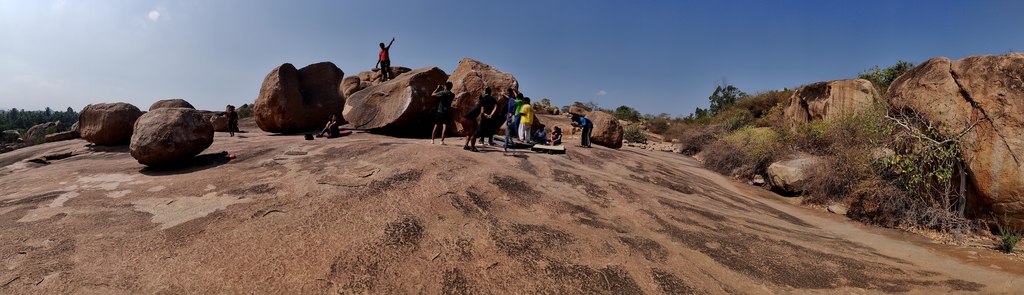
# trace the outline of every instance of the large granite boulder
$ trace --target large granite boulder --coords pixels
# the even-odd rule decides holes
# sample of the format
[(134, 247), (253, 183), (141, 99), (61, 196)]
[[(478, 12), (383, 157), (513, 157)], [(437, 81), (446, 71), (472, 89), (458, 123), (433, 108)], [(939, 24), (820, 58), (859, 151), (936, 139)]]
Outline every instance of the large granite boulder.
[(465, 58), (459, 62), (458, 66), (448, 79), (453, 85), (452, 91), (455, 95), (452, 107), (452, 117), (457, 131), (462, 132), (464, 128), (458, 121), (476, 105), (486, 88), (492, 88), (492, 96), (498, 101), (498, 110), (493, 118), (485, 123), (495, 129), (490, 132), (495, 131), (503, 125), (507, 108), (507, 100), (504, 96), (506, 89), (511, 88), (518, 91), (519, 87), (518, 81), (512, 74), (501, 71), (481, 62), (469, 58)]
[(191, 104), (186, 101), (182, 99), (168, 99), (166, 100), (160, 100), (152, 104), (148, 111), (153, 111), (160, 108), (184, 108), (195, 109)]
[[(356, 75), (346, 77), (342, 80), (342, 84), (339, 89), (345, 97), (349, 97), (356, 92), (374, 85), (381, 84), (380, 77), (381, 76), (380, 69), (375, 68), (374, 70), (360, 72)], [(391, 79), (394, 79), (404, 74), (413, 70), (407, 67), (395, 66), (391, 66)]]
[(56, 121), (54, 122), (48, 122), (35, 125), (27, 130), (24, 138), (25, 142), (28, 142), (32, 144), (44, 142), (44, 139), (48, 133), (48, 129), (52, 127), (57, 131), (63, 131), (62, 125), (60, 121)]
[(193, 109), (181, 108), (159, 108), (141, 116), (135, 124), (129, 147), (131, 155), (141, 164), (153, 166), (172, 164), (177, 160), (194, 157), (210, 146), (213, 142), (214, 134), (213, 128), (209, 121), (205, 119), (201, 113)]
[(607, 113), (599, 111), (589, 112), (587, 118), (589, 119), (594, 123), (594, 127), (591, 133), (591, 142), (611, 148), (621, 148), (624, 134), (622, 125), (620, 125), (617, 118)]
[(798, 193), (804, 191), (804, 185), (810, 175), (808, 172), (811, 168), (821, 164), (821, 159), (813, 157), (804, 157), (791, 160), (777, 162), (770, 164), (767, 170), (768, 177), (769, 182), (774, 189), (792, 193)]
[(437, 99), (431, 94), (436, 87), (445, 83), (449, 76), (437, 67), (426, 67), (405, 74), (381, 84), (373, 86), (357, 92), (347, 99), (344, 111), (344, 116), (351, 126), (358, 129), (365, 129), (388, 134), (401, 135), (427, 134), (431, 130), (438, 103)]
[(942, 57), (933, 58), (921, 64), (895, 80), (888, 90), (891, 107), (898, 112), (914, 112), (924, 117), (945, 137), (951, 137), (961, 133), (971, 125), (978, 123), (960, 139), (960, 147), (967, 164), (968, 186), (968, 211), (975, 216), (986, 218), (994, 216), (1002, 220), (1005, 216), (1014, 228), (1024, 228), (1024, 53), (1011, 53), (998, 56), (974, 56), (955, 61)]
[(82, 138), (94, 144), (101, 145), (112, 145), (128, 143), (131, 138), (135, 121), (144, 113), (133, 105), (126, 103), (102, 103), (88, 105), (80, 112), (79, 121), (79, 133)]
[(860, 112), (870, 107), (879, 95), (869, 80), (861, 79), (849, 79), (814, 83), (798, 88), (790, 98), (784, 110), (785, 117), (796, 123), (801, 123), (813, 121), (821, 121), (852, 114)]
[(272, 70), (265, 78), (258, 97), (255, 103), (253, 112), (257, 125), (264, 131), (279, 133), (293, 133), (313, 131), (328, 121), (332, 115), (342, 115), (345, 99), (339, 90), (344, 73), (331, 62), (322, 62), (305, 67), (297, 71), (293, 65), (286, 63)]

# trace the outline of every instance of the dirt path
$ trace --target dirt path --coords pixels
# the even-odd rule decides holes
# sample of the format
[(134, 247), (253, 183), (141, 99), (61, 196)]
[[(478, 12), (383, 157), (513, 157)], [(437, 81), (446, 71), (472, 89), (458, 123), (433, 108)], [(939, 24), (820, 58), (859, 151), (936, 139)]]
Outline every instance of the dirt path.
[[(733, 183), (681, 155), (632, 149), (570, 149), (566, 155), (525, 154), (517, 157), (503, 156), (499, 148), (486, 146), (481, 154), (462, 151), (458, 139), (449, 139), (450, 146), (429, 145), (427, 140), (393, 138), (363, 133), (337, 139), (306, 141), (299, 136), (278, 136), (253, 131), (234, 138), (218, 133), (214, 145), (189, 168), (158, 172), (137, 164), (123, 148), (92, 148), (80, 140), (51, 143), (0, 156), (0, 162), (12, 163), (0, 170), (0, 293), (90, 293), (113, 294), (156, 293), (446, 293), (668, 294), (879, 293), (1014, 293), (1022, 287), (1020, 268), (1006, 267), (1000, 270), (948, 256), (948, 247), (899, 238), (899, 232), (862, 226), (838, 217), (788, 205), (769, 193)], [(23, 159), (72, 150), (76, 155), (45, 164), (25, 163)], [(230, 162), (214, 155), (222, 150), (238, 155)]]

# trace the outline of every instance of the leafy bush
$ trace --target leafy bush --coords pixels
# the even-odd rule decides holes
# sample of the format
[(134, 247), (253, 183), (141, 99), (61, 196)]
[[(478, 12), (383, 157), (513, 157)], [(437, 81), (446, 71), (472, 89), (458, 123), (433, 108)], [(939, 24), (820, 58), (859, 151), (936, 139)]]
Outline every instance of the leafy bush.
[(627, 126), (623, 128), (623, 133), (624, 139), (630, 142), (639, 143), (647, 143), (647, 136), (640, 127), (639, 124), (634, 123)]
[(721, 138), (720, 141), (731, 143), (731, 145), (739, 148), (746, 156), (747, 164), (754, 169), (753, 173), (762, 174), (766, 171), (768, 165), (780, 159), (784, 154), (786, 150), (782, 139), (778, 133), (768, 128), (756, 128), (748, 126)]
[(243, 104), (241, 107), (237, 108), (237, 112), (239, 117), (239, 119), (251, 117), (253, 116), (253, 106), (249, 104)]
[(640, 115), (639, 111), (627, 106), (623, 105), (617, 108), (616, 108), (613, 114), (618, 119), (632, 122), (636, 122), (640, 120)]
[(661, 115), (655, 116), (648, 115), (644, 117), (644, 124), (649, 132), (657, 134), (664, 134), (668, 129), (671, 123), (670, 119), (666, 113)]
[(703, 150), (705, 146), (714, 142), (719, 135), (723, 134), (727, 131), (719, 125), (683, 124), (673, 124), (665, 133), (665, 139), (678, 139), (682, 146), (683, 154), (690, 155), (694, 155)]
[(884, 69), (880, 69), (877, 65), (872, 68), (858, 74), (858, 77), (864, 79), (869, 80), (880, 94), (884, 97), (890, 84), (900, 76), (914, 67), (914, 64), (900, 60), (894, 65)]
[(999, 245), (999, 249), (1007, 253), (1012, 253), (1014, 249), (1016, 244), (1020, 241), (1022, 237), (1022, 233), (1019, 231), (1009, 229), (1004, 227), (1003, 223), (1007, 223), (1005, 216), (1002, 222), (997, 219), (996, 222), (998, 230), (998, 235), (1000, 239), (1001, 244)]
[(754, 118), (760, 118), (768, 115), (772, 109), (777, 107), (781, 108), (793, 94), (793, 90), (785, 89), (781, 90), (774, 90), (758, 93), (744, 98), (737, 101), (734, 108), (746, 109), (752, 114)]
[(754, 168), (746, 153), (739, 147), (728, 141), (722, 140), (712, 142), (703, 149), (711, 152), (704, 152), (704, 165), (706, 168), (721, 174), (731, 176), (747, 177), (754, 174)]

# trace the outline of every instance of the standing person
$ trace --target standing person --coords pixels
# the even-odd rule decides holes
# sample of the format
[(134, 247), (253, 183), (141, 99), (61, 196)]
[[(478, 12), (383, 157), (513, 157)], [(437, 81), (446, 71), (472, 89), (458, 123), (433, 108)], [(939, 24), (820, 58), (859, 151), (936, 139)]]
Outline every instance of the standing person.
[(460, 123), (463, 127), (463, 131), (465, 132), (466, 140), (464, 147), (464, 150), (469, 150), (474, 152), (478, 152), (475, 146), (476, 144), (475, 140), (476, 136), (476, 127), (478, 123), (477, 121), (481, 116), (481, 105), (482, 104), (478, 103), (465, 115), (460, 119)]
[(379, 58), (375, 66), (380, 65), (381, 79), (381, 83), (382, 83), (392, 78), (390, 77), (391, 67), (391, 63), (389, 53), (390, 48), (393, 43), (395, 39), (394, 37), (386, 47), (384, 43), (379, 44), (381, 50), (379, 53)]
[(506, 92), (507, 102), (507, 108), (505, 125), (506, 129), (505, 130), (504, 151), (507, 152), (508, 148), (512, 143), (512, 139), (517, 132), (515, 128), (513, 123), (516, 118), (516, 111), (518, 106), (515, 101), (517, 97), (513, 89), (509, 87)]
[(496, 114), (497, 109), (497, 102), (491, 95), (492, 92), (490, 88), (486, 88), (484, 96), (480, 98), (479, 104), (482, 106), (483, 118), (480, 119), (480, 129), (479, 129), (481, 144), (484, 143), (485, 136), (489, 145), (494, 146), (493, 137), (494, 129), (490, 119)]
[(226, 114), (228, 118), (228, 131), (231, 137), (233, 137), (235, 132), (238, 131), (238, 115), (236, 111), (235, 112), (235, 107), (231, 105), (227, 105), (226, 110)]
[(532, 108), (530, 104), (530, 98), (524, 97), (522, 100), (523, 104), (520, 108), (519, 112), (520, 120), (519, 133), (519, 137), (521, 142), (525, 143), (530, 140), (533, 118), (534, 114)]
[(593, 127), (593, 122), (587, 118), (573, 114), (572, 117), (572, 121), (574, 125), (577, 124), (582, 128), (581, 142), (580, 147), (592, 148), (591, 144), (590, 137)]
[(439, 124), (442, 128), (440, 145), (447, 145), (444, 141), (448, 123), (451, 121), (451, 106), (455, 95), (451, 91), (453, 84), (450, 82), (446, 82), (445, 85), (439, 85), (432, 95), (438, 98), (439, 102), (431, 138), (431, 144), (434, 144), (434, 140)]
[[(519, 115), (520, 110), (523, 105), (523, 99), (524, 97), (522, 93), (518, 93), (515, 101), (516, 107), (515, 112), (513, 116), (514, 118), (513, 127), (515, 131), (512, 132), (515, 134), (519, 128), (520, 124), (520, 119), (521, 119)], [(522, 138), (519, 139), (522, 140)]]

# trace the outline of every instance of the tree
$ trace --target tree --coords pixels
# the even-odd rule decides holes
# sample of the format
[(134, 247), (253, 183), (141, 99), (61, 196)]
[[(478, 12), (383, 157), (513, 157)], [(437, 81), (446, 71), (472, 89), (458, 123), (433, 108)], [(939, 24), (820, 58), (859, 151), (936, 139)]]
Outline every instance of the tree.
[(865, 79), (871, 82), (881, 95), (885, 95), (890, 84), (900, 76), (914, 67), (914, 64), (900, 60), (894, 65), (881, 70), (877, 65), (858, 74), (859, 78)]
[(624, 120), (634, 122), (638, 121), (640, 117), (640, 113), (636, 110), (628, 106), (622, 105), (615, 110), (613, 115), (620, 120)]
[(540, 102), (542, 105), (547, 106), (551, 106), (551, 101), (547, 98), (543, 98)]
[(698, 107), (695, 112), (698, 118), (703, 117), (716, 115), (731, 106), (735, 104), (738, 100), (747, 96), (748, 95), (732, 85), (727, 85), (725, 86), (717, 86), (711, 97), (709, 97), (710, 105), (709, 109), (705, 110)]

